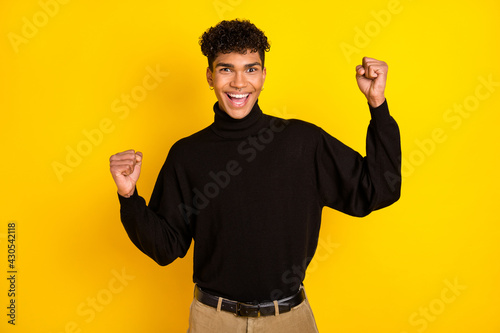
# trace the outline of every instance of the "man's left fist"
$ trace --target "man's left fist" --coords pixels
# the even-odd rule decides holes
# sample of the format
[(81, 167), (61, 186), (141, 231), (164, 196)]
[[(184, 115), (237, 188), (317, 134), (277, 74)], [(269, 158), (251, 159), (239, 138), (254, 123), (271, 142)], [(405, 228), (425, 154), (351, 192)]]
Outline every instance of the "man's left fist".
[(386, 84), (387, 77), (388, 65), (383, 61), (377, 60), (373, 58), (363, 57), (361, 65), (356, 66), (356, 77), (358, 85), (361, 91), (366, 97), (369, 104), (373, 107), (377, 107), (385, 101), (384, 93)]

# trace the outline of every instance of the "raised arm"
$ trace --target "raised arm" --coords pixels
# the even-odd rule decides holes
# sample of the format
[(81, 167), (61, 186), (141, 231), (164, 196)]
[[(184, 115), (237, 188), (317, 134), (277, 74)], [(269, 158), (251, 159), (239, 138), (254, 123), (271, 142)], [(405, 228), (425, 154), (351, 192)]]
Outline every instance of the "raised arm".
[(325, 132), (321, 130), (321, 137), (317, 147), (318, 183), (323, 204), (353, 216), (364, 216), (375, 210), (388, 206), (399, 199), (401, 186), (401, 159), (400, 136), (398, 125), (390, 115), (387, 102), (384, 95), (388, 67), (385, 62), (365, 57), (362, 65), (356, 66), (356, 77), (359, 88), (367, 99), (371, 115), (371, 119), (368, 129), (366, 141), (366, 156), (364, 157)]
[(120, 210), (122, 223), (131, 241), (144, 253), (161, 265), (167, 265), (179, 257), (183, 257), (188, 250), (192, 239), (192, 234), (190, 228), (185, 222), (177, 207), (181, 201), (175, 181), (171, 181), (172, 172), (168, 172), (165, 164), (158, 178), (149, 206), (141, 196), (137, 194), (136, 184), (140, 174), (142, 163), (142, 153), (129, 150), (110, 156), (110, 170), (117, 186), (119, 200), (121, 206)]

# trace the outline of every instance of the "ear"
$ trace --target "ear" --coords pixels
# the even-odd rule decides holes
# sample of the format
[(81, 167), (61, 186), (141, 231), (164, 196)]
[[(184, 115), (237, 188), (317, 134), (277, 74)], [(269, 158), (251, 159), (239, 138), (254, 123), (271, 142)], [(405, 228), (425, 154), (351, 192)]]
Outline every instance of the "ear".
[(213, 87), (213, 74), (209, 67), (207, 67), (206, 75), (207, 81), (210, 87)]
[(263, 77), (263, 81), (264, 83), (266, 78), (267, 72), (266, 67), (264, 67), (262, 72), (263, 74), (262, 73)]

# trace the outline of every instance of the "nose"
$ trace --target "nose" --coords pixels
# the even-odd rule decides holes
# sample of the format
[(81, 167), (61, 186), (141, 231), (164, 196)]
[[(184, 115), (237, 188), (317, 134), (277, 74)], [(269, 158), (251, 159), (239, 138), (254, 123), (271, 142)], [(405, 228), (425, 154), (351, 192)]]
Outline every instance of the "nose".
[(239, 72), (236, 72), (231, 83), (231, 87), (233, 87), (237, 89), (240, 89), (246, 87), (247, 83), (246, 79), (243, 73)]

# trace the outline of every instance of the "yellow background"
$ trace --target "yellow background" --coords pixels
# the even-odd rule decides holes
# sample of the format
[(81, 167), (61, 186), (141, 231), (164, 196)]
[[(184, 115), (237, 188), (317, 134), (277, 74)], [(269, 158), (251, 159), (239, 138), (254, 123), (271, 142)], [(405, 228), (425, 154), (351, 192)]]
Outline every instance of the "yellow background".
[[(208, 125), (213, 120), (212, 105), (216, 100), (205, 81), (206, 60), (198, 47), (198, 36), (222, 19), (248, 18), (268, 34), (272, 47), (266, 58), (267, 80), (259, 102), (265, 112), (280, 116), (293, 117), (316, 123), (345, 143), (363, 153), (369, 115), (366, 103), (356, 84), (353, 70), (364, 55), (386, 60), (390, 69), (386, 94), (391, 112), (401, 127), (404, 179), (401, 201), (362, 220), (325, 209), (317, 257), (311, 264), (305, 283), (320, 332), (365, 333), (496, 333), (500, 332), (500, 225), (496, 212), (499, 196), (498, 158), (500, 90), (499, 7), (498, 1), (471, 1), (387, 0), (278, 2), (254, 0), (160, 1), (68, 1), (55, 7), (53, 1), (0, 2), (0, 134), (2, 143), (0, 233), (0, 304), (1, 332), (185, 332), (192, 294), (192, 253), (166, 267), (159, 267), (131, 244), (119, 220), (119, 205), (108, 165), (109, 155), (132, 147), (144, 153), (143, 171), (138, 184), (139, 191), (148, 201), (157, 175), (172, 143)], [(7, 223), (17, 222), (17, 326), (7, 325)], [(123, 94), (139, 93), (149, 68), (169, 73), (127, 114), (112, 111)], [(68, 149), (79, 149), (86, 154), (57, 176), (53, 165), (66, 165)], [(101, 132), (90, 146), (85, 133), (95, 133)], [(460, 114), (453, 111), (454, 106), (466, 110)], [(448, 285), (460, 285), (453, 293)], [(484, 80), (495, 82), (486, 87)]]

